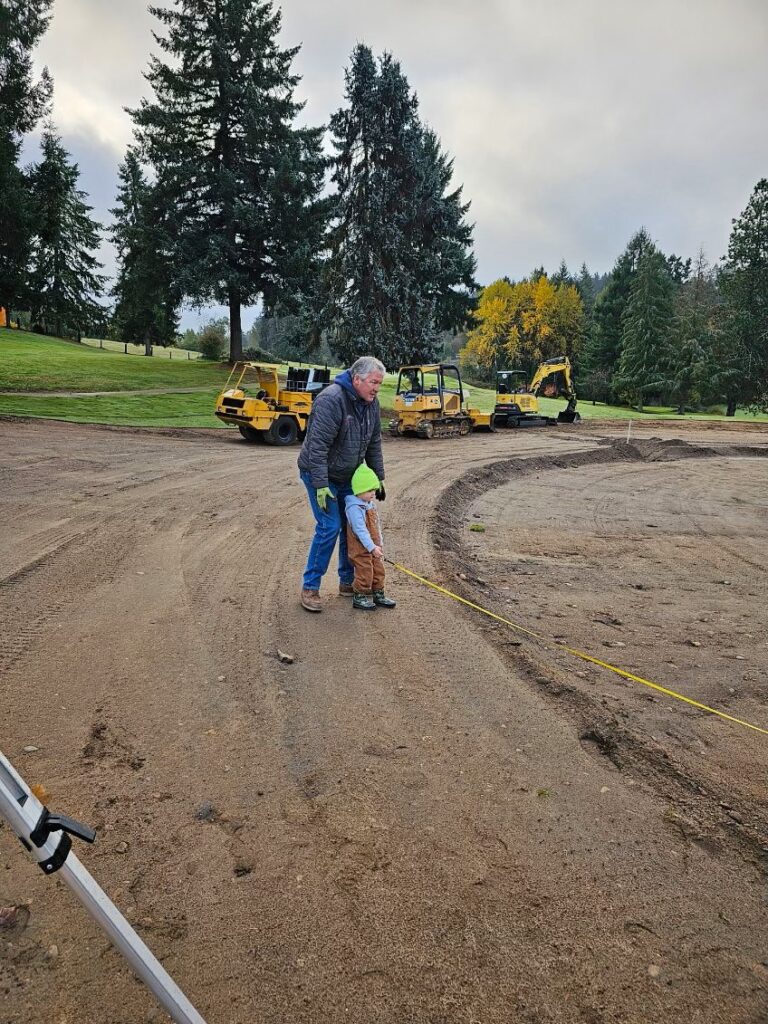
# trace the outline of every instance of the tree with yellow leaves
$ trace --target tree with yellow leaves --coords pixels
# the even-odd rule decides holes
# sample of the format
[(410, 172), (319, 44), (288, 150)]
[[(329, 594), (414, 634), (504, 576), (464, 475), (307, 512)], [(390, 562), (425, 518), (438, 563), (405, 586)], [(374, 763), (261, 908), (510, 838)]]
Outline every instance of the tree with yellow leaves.
[(478, 326), (468, 333), (467, 343), (460, 353), (460, 361), (463, 369), (479, 379), (489, 380), (501, 354), (517, 335), (517, 327), (515, 321), (514, 287), (507, 279), (500, 279), (483, 289), (474, 316)]
[(534, 279), (514, 284), (506, 279), (498, 280), (482, 290), (474, 316), (478, 326), (468, 333), (468, 342), (460, 354), (462, 368), (471, 375), (490, 381), (495, 367), (512, 366), (524, 369), (531, 374), (542, 360), (568, 355), (572, 360), (578, 353), (583, 332), (584, 312), (581, 298), (576, 288), (569, 284), (553, 284), (545, 273)]

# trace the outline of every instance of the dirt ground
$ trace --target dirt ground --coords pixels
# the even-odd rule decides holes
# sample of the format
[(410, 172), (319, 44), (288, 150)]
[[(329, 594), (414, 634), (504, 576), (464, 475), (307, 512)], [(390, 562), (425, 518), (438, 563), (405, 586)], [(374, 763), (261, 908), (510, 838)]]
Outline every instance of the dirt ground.
[[(296, 601), (311, 526), (295, 466), (297, 450), (250, 446), (225, 431), (154, 432), (0, 421), (0, 747), (29, 783), (44, 783), (50, 807), (96, 827), (99, 839), (76, 853), (210, 1024), (572, 1024), (756, 1024), (768, 1020), (766, 734), (715, 716), (579, 657), (580, 651), (767, 730), (768, 431), (648, 424), (632, 431), (591, 424), (435, 441), (385, 440), (388, 498), (382, 509), (387, 557), (538, 636), (490, 619), (389, 565), (387, 583), (398, 609), (355, 613), (327, 576), (324, 614), (308, 615)], [(0, 831), (0, 1023), (7, 1024), (130, 1024), (168, 1019), (60, 880), (43, 877), (5, 825)]]

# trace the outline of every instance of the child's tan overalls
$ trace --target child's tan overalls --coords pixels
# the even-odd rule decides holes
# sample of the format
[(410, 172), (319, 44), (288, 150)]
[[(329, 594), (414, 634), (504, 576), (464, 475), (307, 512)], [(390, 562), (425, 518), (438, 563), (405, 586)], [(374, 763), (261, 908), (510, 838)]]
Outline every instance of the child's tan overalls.
[[(353, 585), (355, 593), (369, 595), (375, 591), (380, 591), (384, 589), (385, 572), (383, 559), (374, 557), (363, 545), (348, 523), (347, 533), (348, 556), (354, 567), (354, 578)], [(372, 539), (377, 546), (381, 546), (381, 535), (379, 529), (377, 512), (375, 508), (366, 509), (365, 516), (366, 526)]]

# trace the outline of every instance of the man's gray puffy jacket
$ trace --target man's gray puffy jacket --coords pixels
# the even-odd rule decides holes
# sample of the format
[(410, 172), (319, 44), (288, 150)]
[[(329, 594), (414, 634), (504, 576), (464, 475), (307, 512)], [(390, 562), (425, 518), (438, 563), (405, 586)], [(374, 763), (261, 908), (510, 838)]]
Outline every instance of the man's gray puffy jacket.
[(347, 485), (358, 466), (365, 461), (381, 480), (385, 479), (381, 444), (380, 407), (377, 399), (369, 403), (360, 398), (355, 391), (348, 370), (336, 377), (334, 382), (316, 397), (298, 460), (299, 469), (310, 473), (313, 488), (327, 487), (329, 482)]

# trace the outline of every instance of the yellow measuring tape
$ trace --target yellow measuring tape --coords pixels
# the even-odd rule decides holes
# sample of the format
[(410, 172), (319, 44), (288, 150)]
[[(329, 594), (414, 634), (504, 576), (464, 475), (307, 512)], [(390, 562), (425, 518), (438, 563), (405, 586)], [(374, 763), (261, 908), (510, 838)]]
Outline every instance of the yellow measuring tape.
[(619, 668), (579, 650), (549, 639), (537, 633), (492, 612), (476, 604), (421, 576), (402, 565), (389, 559), (384, 560), (412, 578), (444, 595), (473, 609), (530, 637), (556, 647), (582, 660), (602, 667), (622, 677), (642, 684), (652, 689), (704, 711), (767, 736), (768, 730), (760, 727), (694, 700), (677, 692)]

